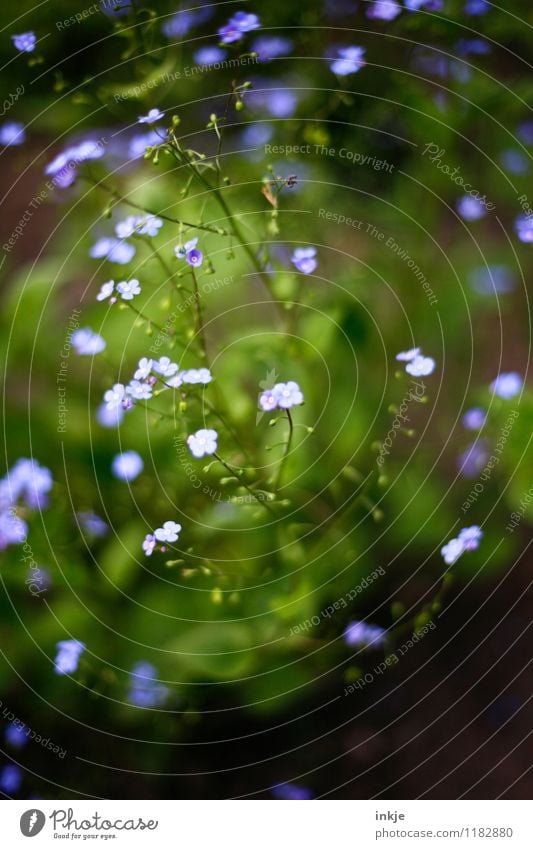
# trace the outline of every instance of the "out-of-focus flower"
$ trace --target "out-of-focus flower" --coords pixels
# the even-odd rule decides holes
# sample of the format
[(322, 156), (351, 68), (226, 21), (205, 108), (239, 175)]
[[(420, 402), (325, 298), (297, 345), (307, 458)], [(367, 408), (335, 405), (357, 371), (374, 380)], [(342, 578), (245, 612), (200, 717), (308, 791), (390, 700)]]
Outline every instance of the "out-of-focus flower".
[(32, 459), (20, 458), (13, 466), (4, 479), (8, 485), (12, 503), (21, 499), (32, 509), (41, 509), (47, 505), (47, 494), (52, 487), (53, 483), (51, 471)]
[(461, 217), (468, 221), (476, 221), (482, 219), (487, 213), (486, 206), (477, 198), (468, 195), (464, 195), (457, 200), (456, 207)]
[(443, 10), (444, 5), (442, 0), (404, 0), (404, 5), (407, 10), (412, 11), (417, 11), (423, 9), (434, 12)]
[(97, 421), (102, 427), (113, 428), (120, 425), (124, 417), (125, 412), (120, 401), (119, 404), (115, 406), (109, 407), (107, 403), (102, 403), (98, 408), (96, 414)]
[(114, 281), (108, 281), (102, 285), (100, 290), (96, 297), (96, 301), (102, 301), (108, 299), (113, 294), (114, 290), (114, 285), (115, 287)]
[(104, 156), (105, 152), (105, 147), (101, 139), (86, 139), (78, 144), (70, 146), (57, 155), (44, 169), (44, 173), (49, 176), (52, 176), (54, 185), (60, 188), (66, 188), (74, 183), (77, 177), (78, 169), (83, 162), (98, 159)]
[(338, 76), (346, 76), (355, 73), (361, 69), (366, 63), (363, 57), (366, 51), (365, 47), (355, 46), (341, 47), (337, 48), (337, 57), (330, 63), (330, 70)]
[(135, 480), (142, 471), (144, 467), (144, 462), (138, 453), (133, 450), (128, 450), (117, 455), (113, 458), (112, 465), (112, 471), (114, 476), (119, 479), (127, 482)]
[(477, 406), (476, 408), (472, 408), (466, 411), (462, 419), (463, 426), (468, 430), (477, 431), (481, 430), (485, 423), (487, 415), (486, 410)]
[(10, 36), (16, 49), (20, 52), (34, 52), (37, 40), (34, 31), (29, 31), (21, 34)]
[(138, 118), (138, 124), (147, 124), (151, 125), (161, 120), (164, 116), (164, 112), (156, 108), (152, 108), (146, 115)]
[(201, 384), (206, 385), (211, 382), (213, 378), (209, 369), (205, 367), (197, 369), (190, 369), (180, 372), (181, 383), (186, 384)]
[(268, 36), (264, 35), (255, 39), (251, 46), (251, 51), (257, 53), (260, 61), (267, 61), (276, 58), (288, 55), (293, 49), (293, 44), (291, 40), (285, 37), (273, 36)]
[(157, 670), (153, 665), (147, 662), (141, 661), (134, 666), (130, 675), (130, 688), (128, 694), (128, 698), (129, 702), (138, 707), (156, 707), (164, 704), (169, 694), (169, 689), (165, 686), (158, 683), (157, 678)]
[(144, 156), (147, 147), (154, 147), (160, 145), (163, 140), (153, 129), (151, 132), (141, 134), (141, 133), (136, 134), (130, 139), (128, 147), (128, 154), (131, 159), (138, 159)]
[(92, 537), (97, 538), (101, 538), (107, 535), (109, 528), (106, 522), (96, 514), (91, 512), (78, 512), (76, 515), (83, 531)]
[(407, 362), (411, 361), (421, 354), (421, 349), (418, 347), (402, 352), (399, 352), (396, 356), (397, 361)]
[(7, 146), (13, 146), (22, 144), (26, 139), (26, 137), (24, 125), (18, 122), (7, 122), (0, 127), (0, 144)]
[(533, 243), (533, 215), (525, 214), (520, 216), (516, 219), (515, 226), (519, 240), (525, 243)]
[(144, 380), (149, 376), (153, 366), (153, 360), (145, 357), (139, 360), (137, 369), (134, 373), (134, 379), (140, 380)]
[(90, 328), (86, 328), (81, 328), (72, 333), (71, 341), (78, 355), (95, 355), (106, 349), (106, 341), (97, 333)]
[(464, 551), (471, 551), (476, 550), (479, 546), (483, 533), (480, 527), (475, 525), (462, 529), (459, 534), (458, 539), (463, 545)]
[(265, 79), (257, 79), (254, 84), (254, 88), (246, 93), (246, 102), (251, 109), (258, 111), (264, 110), (270, 115), (276, 118), (283, 118), (292, 116), (294, 113), (298, 104), (298, 99), (297, 95), (294, 91), (287, 87), (287, 83), (281, 80)]
[(108, 410), (114, 410), (120, 407), (125, 396), (125, 388), (123, 384), (118, 383), (104, 393), (104, 401)]
[(162, 527), (156, 529), (154, 532), (155, 539), (159, 542), (174, 542), (178, 540), (179, 534), (182, 529), (182, 525), (170, 520), (163, 523)]
[(490, 3), (485, 0), (467, 0), (464, 7), (464, 13), (476, 16), (485, 14), (489, 11), (490, 7)]
[(28, 737), (23, 727), (14, 723), (10, 723), (5, 730), (4, 735), (7, 744), (17, 749), (23, 748), (28, 742)]
[(515, 279), (510, 269), (504, 265), (491, 265), (487, 267), (480, 267), (473, 269), (468, 278), (468, 282), (474, 290), (484, 295), (504, 294), (511, 291), (515, 288)]
[(295, 249), (290, 260), (299, 272), (306, 274), (311, 274), (317, 268), (316, 249), (315, 247), (303, 247)]
[(141, 288), (138, 279), (132, 279), (128, 281), (120, 281), (115, 288), (123, 300), (128, 301), (132, 299), (141, 292)]
[(464, 452), (459, 455), (457, 463), (459, 473), (464, 477), (468, 479), (472, 479), (478, 476), (484, 468), (489, 458), (489, 446), (486, 440), (481, 439), (468, 446)]
[(514, 174), (521, 175), (527, 175), (530, 171), (530, 163), (528, 158), (521, 152), (513, 149), (504, 150), (499, 158), (504, 168)]
[(0, 512), (0, 551), (5, 549), (10, 545), (17, 545), (23, 543), (26, 539), (28, 531), (28, 527), (25, 521), (16, 515), (12, 507), (10, 510)]
[(521, 141), (528, 145), (533, 145), (533, 120), (523, 121), (518, 127), (517, 130), (517, 134)]
[(461, 540), (454, 538), (441, 548), (441, 554), (446, 565), (450, 565), (454, 564), (464, 551), (464, 546)]
[(376, 649), (386, 644), (386, 630), (377, 625), (369, 624), (359, 621), (353, 621), (347, 627), (344, 632), (344, 639), (347, 645), (356, 647)]
[(490, 53), (492, 49), (490, 44), (486, 39), (478, 38), (472, 38), (470, 39), (461, 39), (456, 42), (455, 49), (457, 54), (461, 56), (478, 55), (486, 55)]
[(117, 223), (115, 230), (116, 236), (122, 239), (127, 238), (135, 234), (140, 235), (146, 235), (152, 237), (157, 236), (159, 230), (163, 225), (163, 220), (155, 215), (148, 214), (141, 216), (128, 216), (124, 221)]
[(187, 35), (193, 27), (201, 24), (210, 19), (213, 13), (213, 6), (204, 6), (193, 10), (186, 10), (180, 11), (164, 22), (162, 29), (163, 33), (168, 37), (172, 37), (179, 38)]
[(106, 258), (108, 261), (123, 265), (131, 261), (136, 252), (135, 247), (126, 241), (121, 240), (113, 237), (102, 237), (90, 248), (89, 255), (93, 258)]
[(75, 639), (58, 641), (56, 647), (58, 651), (55, 660), (55, 670), (56, 674), (61, 675), (73, 674), (77, 670), (80, 656), (86, 648), (85, 644)]
[(436, 366), (436, 362), (433, 358), (420, 355), (415, 357), (406, 364), (405, 371), (411, 375), (416, 377), (427, 376), (433, 373)]
[(9, 764), (0, 769), (0, 789), (4, 794), (9, 795), (17, 793), (21, 786), (23, 773), (21, 769), (14, 764)]
[(500, 373), (490, 385), (490, 388), (494, 394), (507, 401), (520, 393), (523, 387), (524, 381), (523, 377), (518, 372)]
[(143, 550), (146, 556), (151, 556), (155, 548), (156, 544), (156, 540), (154, 534), (147, 534), (142, 544)]
[(200, 429), (194, 434), (189, 435), (187, 439), (187, 443), (191, 452), (195, 458), (201, 458), (207, 455), (211, 455), (216, 452), (218, 435), (216, 431), (212, 429)]
[(219, 35), (222, 42), (228, 44), (240, 40), (244, 34), (260, 27), (260, 21), (257, 15), (242, 11), (238, 11), (231, 17), (226, 25), (219, 29)]
[(200, 47), (193, 55), (194, 62), (198, 65), (203, 66), (201, 65), (209, 66), (222, 61), (226, 57), (227, 52), (221, 48), (215, 45)]
[(367, 9), (366, 16), (371, 19), (387, 20), (387, 21), (395, 19), (401, 12), (401, 7), (397, 0), (372, 0)]
[(308, 788), (302, 785), (298, 785), (288, 782), (276, 785), (271, 789), (272, 795), (279, 800), (288, 800), (292, 801), (297, 800), (309, 800), (314, 798), (312, 791)]

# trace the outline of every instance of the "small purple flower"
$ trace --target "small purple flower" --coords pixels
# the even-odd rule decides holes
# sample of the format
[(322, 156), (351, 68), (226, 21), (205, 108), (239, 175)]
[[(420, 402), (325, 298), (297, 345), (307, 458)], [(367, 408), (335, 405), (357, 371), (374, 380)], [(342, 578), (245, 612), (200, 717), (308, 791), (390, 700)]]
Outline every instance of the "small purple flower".
[(159, 145), (163, 142), (161, 138), (154, 130), (143, 134), (136, 134), (130, 139), (128, 147), (128, 154), (131, 159), (138, 159), (144, 156), (147, 147), (154, 147)]
[(196, 458), (201, 458), (207, 455), (211, 455), (216, 452), (218, 435), (216, 431), (212, 429), (200, 429), (195, 433), (188, 436), (187, 443), (192, 454)]
[(80, 656), (86, 648), (85, 644), (77, 640), (72, 639), (58, 642), (56, 646), (58, 650), (55, 660), (55, 670), (57, 675), (71, 675), (77, 670)]
[(146, 124), (151, 125), (161, 120), (164, 116), (164, 112), (156, 108), (152, 108), (154, 109), (150, 109), (147, 115), (139, 117), (137, 122), (140, 124)]
[(118, 383), (104, 393), (104, 401), (108, 410), (114, 410), (120, 407), (125, 395), (125, 388), (123, 384)]
[(121, 424), (124, 417), (124, 410), (120, 401), (117, 406), (109, 407), (107, 403), (104, 403), (99, 406), (96, 413), (96, 417), (98, 422), (102, 427), (109, 428), (117, 427)]
[(136, 379), (132, 379), (126, 388), (126, 393), (131, 399), (138, 400), (147, 400), (151, 398), (153, 393), (153, 386), (148, 382), (140, 381)]
[(363, 57), (367, 49), (359, 46), (349, 46), (349, 47), (337, 49), (337, 57), (330, 65), (330, 70), (338, 76), (346, 76), (355, 73), (361, 69), (366, 63)]
[(473, 269), (468, 278), (468, 282), (474, 290), (483, 295), (504, 294), (511, 291), (515, 288), (515, 280), (512, 272), (506, 265), (491, 265), (487, 267), (480, 267)]
[(519, 151), (512, 149), (508, 149), (503, 151), (500, 157), (503, 166), (513, 174), (522, 175), (527, 175), (530, 171), (530, 166), (528, 158)]
[(128, 700), (134, 705), (138, 707), (154, 707), (161, 706), (167, 700), (169, 693), (169, 689), (165, 686), (158, 683), (157, 678), (157, 670), (153, 665), (147, 662), (141, 661), (134, 666), (130, 675), (130, 689), (128, 695)]
[(149, 376), (153, 366), (153, 360), (145, 357), (139, 360), (137, 369), (134, 374), (134, 379), (141, 380), (145, 380)]
[(156, 540), (154, 534), (147, 534), (142, 544), (142, 548), (146, 556), (151, 556), (155, 548), (156, 544)]
[(203, 262), (203, 253), (197, 249), (193, 249), (187, 253), (186, 257), (186, 261), (190, 266), (195, 267), (200, 267)]
[(405, 362), (409, 362), (413, 360), (420, 355), (421, 351), (422, 350), (418, 347), (402, 352), (399, 352), (396, 356), (397, 361)]
[(16, 122), (7, 122), (0, 127), (0, 144), (7, 146), (13, 146), (22, 144), (26, 139), (25, 129), (23, 124)]
[(158, 528), (154, 531), (154, 537), (159, 542), (174, 542), (178, 540), (179, 534), (182, 529), (182, 525), (170, 520), (163, 523), (162, 527)]
[(142, 471), (144, 467), (144, 462), (138, 453), (132, 450), (128, 450), (115, 456), (112, 462), (112, 471), (114, 476), (119, 479), (127, 482), (135, 480)]
[(386, 631), (379, 626), (359, 621), (353, 621), (347, 627), (344, 632), (344, 639), (348, 646), (354, 647), (378, 649), (386, 644)]
[(260, 396), (259, 399), (259, 405), (262, 410), (266, 412), (269, 412), (277, 408), (278, 402), (278, 398), (274, 388), (265, 390)]
[(315, 247), (307, 247), (305, 248), (299, 248), (295, 249), (291, 257), (291, 261), (298, 271), (304, 274), (310, 274), (316, 270), (317, 264), (316, 254), (317, 252)]
[(468, 195), (464, 195), (457, 200), (456, 207), (461, 217), (468, 221), (476, 221), (482, 219), (487, 213), (486, 206), (478, 198)]
[(23, 774), (21, 769), (17, 766), (13, 764), (5, 765), (0, 772), (0, 790), (7, 795), (15, 794), (20, 789)]
[(4, 736), (7, 744), (17, 749), (23, 748), (28, 742), (28, 736), (24, 730), (24, 726), (21, 726), (14, 723), (10, 723), (5, 730)]
[(314, 798), (312, 791), (307, 787), (287, 782), (273, 786), (271, 792), (274, 797), (280, 800), (288, 800), (292, 801), (297, 800), (309, 800)]
[(462, 419), (463, 426), (468, 430), (477, 431), (481, 430), (485, 423), (487, 414), (483, 408), (477, 407), (476, 408), (472, 408), (466, 411)]
[(28, 527), (26, 522), (14, 513), (13, 509), (0, 513), (0, 551), (5, 549), (10, 545), (17, 545), (22, 543), (27, 539)]
[(389, 21), (395, 19), (401, 12), (401, 8), (397, 0), (373, 0), (366, 13), (366, 16), (371, 19), (377, 19)]
[(97, 240), (97, 241), (89, 251), (89, 255), (93, 258), (106, 258), (108, 261), (123, 265), (131, 261), (136, 252), (135, 247), (127, 242), (113, 237), (104, 237)]
[(15, 47), (18, 51), (30, 53), (34, 51), (36, 44), (36, 37), (34, 32), (30, 31), (17, 35), (10, 36), (13, 42)]
[(8, 481), (14, 500), (22, 498), (31, 509), (39, 509), (45, 507), (47, 503), (46, 495), (52, 487), (53, 482), (50, 470), (32, 459), (21, 458), (17, 461), (8, 474)]
[(490, 388), (494, 394), (505, 400), (509, 400), (517, 395), (522, 391), (524, 380), (518, 372), (500, 373), (495, 380), (490, 384)]
[(195, 249), (199, 241), (198, 236), (186, 242), (182, 245), (176, 246), (174, 249), (174, 253), (178, 259), (182, 259), (186, 257), (188, 253)]
[(441, 11), (443, 8), (443, 0), (404, 0), (405, 8), (410, 11), (417, 11), (425, 8), (431, 11)]
[(304, 397), (298, 384), (294, 381), (289, 381), (286, 383), (279, 383), (275, 385), (274, 390), (276, 394), (278, 406), (282, 409), (288, 409), (304, 403)]
[(160, 374), (164, 377), (171, 377), (177, 373), (179, 367), (178, 364), (174, 362), (167, 356), (162, 356), (158, 361), (154, 361), (152, 367), (154, 371)]
[(524, 243), (528, 244), (533, 243), (533, 215), (525, 214), (520, 216), (516, 219), (515, 226), (519, 240)]
[(98, 354), (106, 348), (106, 341), (98, 334), (87, 327), (75, 331), (71, 337), (71, 341), (78, 355), (85, 356)]
[(473, 525), (460, 531), (458, 538), (463, 545), (464, 551), (471, 551), (476, 550), (479, 546), (483, 533), (479, 526)]
[(91, 512), (78, 512), (76, 515), (83, 531), (93, 538), (101, 538), (107, 535), (109, 528), (106, 522), (96, 514)]
[(420, 355), (421, 356), (416, 356), (410, 361), (409, 361), (405, 367), (405, 371), (411, 375), (417, 377), (430, 375), (434, 370), (436, 366), (435, 360), (433, 358)]
[(219, 29), (219, 35), (222, 42), (226, 44), (232, 43), (240, 40), (243, 35), (248, 32), (260, 28), (260, 21), (258, 16), (252, 13), (247, 13), (243, 11), (239, 11), (232, 16), (226, 25)]
[(122, 281), (117, 284), (116, 289), (123, 300), (128, 301), (133, 300), (133, 298), (141, 292), (141, 287), (137, 279), (132, 279), (128, 281)]

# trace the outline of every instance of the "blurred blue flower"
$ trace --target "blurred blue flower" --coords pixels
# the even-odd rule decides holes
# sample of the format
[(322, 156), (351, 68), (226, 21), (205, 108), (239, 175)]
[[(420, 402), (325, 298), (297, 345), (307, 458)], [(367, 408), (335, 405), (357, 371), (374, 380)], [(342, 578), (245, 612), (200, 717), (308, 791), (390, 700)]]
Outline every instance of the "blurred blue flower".
[(147, 662), (140, 661), (133, 668), (130, 674), (130, 688), (128, 694), (128, 700), (134, 705), (140, 707), (154, 707), (161, 706), (167, 699), (170, 691), (168, 687), (158, 683), (157, 678), (157, 670), (153, 665)]
[(487, 213), (486, 207), (478, 198), (468, 195), (464, 195), (456, 201), (456, 206), (457, 210), (462, 217), (467, 221), (476, 221), (482, 219)]
[(527, 175), (530, 171), (530, 161), (522, 152), (512, 149), (504, 150), (499, 158), (503, 166), (508, 169), (511, 173), (519, 175)]
[(273, 80), (256, 80), (257, 87), (246, 93), (246, 101), (250, 108), (257, 110), (263, 109), (273, 116), (279, 118), (288, 117), (293, 115), (298, 103), (297, 95), (289, 89), (284, 87), (283, 83)]
[(77, 640), (72, 639), (70, 640), (59, 641), (56, 645), (57, 653), (55, 660), (55, 672), (59, 675), (71, 675), (77, 670), (80, 656), (86, 648), (85, 644)]
[(251, 46), (251, 50), (258, 54), (260, 61), (267, 61), (279, 57), (288, 55), (293, 49), (293, 44), (291, 40), (284, 37), (263, 35), (255, 39)]
[(7, 146), (13, 146), (22, 144), (26, 139), (24, 124), (17, 122), (7, 122), (0, 127), (0, 144)]
[(490, 8), (490, 3), (486, 0), (467, 0), (464, 7), (465, 14), (476, 15), (474, 16), (486, 14)]
[(108, 261), (123, 265), (130, 262), (136, 252), (135, 247), (126, 241), (111, 237), (102, 237), (90, 248), (89, 255), (93, 258), (106, 258)]
[(239, 11), (232, 16), (226, 25), (218, 30), (220, 38), (223, 43), (232, 43), (241, 39), (244, 34), (260, 27), (260, 20), (256, 14)]
[(371, 0), (370, 4), (365, 15), (371, 19), (376, 19), (389, 21), (395, 19), (401, 12), (401, 7), (397, 0)]
[(486, 410), (479, 407), (468, 409), (463, 415), (462, 420), (463, 425), (467, 430), (478, 431), (482, 429), (486, 421), (487, 415)]
[(9, 795), (17, 793), (21, 785), (23, 774), (21, 769), (17, 766), (13, 764), (5, 765), (0, 772), (0, 789), (4, 794)]
[(478, 38), (472, 38), (470, 39), (461, 39), (457, 41), (455, 49), (458, 55), (464, 56), (475, 55), (486, 55), (492, 52), (492, 48), (490, 44), (486, 39)]
[(300, 248), (296, 248), (291, 257), (291, 262), (301, 273), (310, 274), (316, 270), (318, 264), (317, 262), (316, 255), (317, 251), (315, 247)]
[(358, 46), (350, 46), (337, 48), (337, 57), (330, 65), (330, 70), (338, 76), (346, 76), (358, 71), (366, 64), (363, 58), (366, 48)]
[(139, 134), (134, 135), (130, 140), (128, 146), (128, 154), (130, 159), (138, 159), (143, 157), (147, 147), (153, 147), (162, 144), (162, 138), (158, 135), (156, 131), (153, 130), (147, 133)]
[(533, 243), (533, 215), (525, 214), (520, 216), (516, 219), (515, 226), (519, 240), (525, 243)]
[(113, 459), (112, 464), (112, 470), (113, 474), (117, 479), (129, 482), (135, 480), (142, 471), (144, 467), (144, 462), (138, 453), (133, 450), (129, 450), (116, 455)]
[(17, 50), (21, 52), (33, 52), (36, 45), (36, 37), (34, 32), (30, 31), (17, 35), (10, 36)]
[(377, 625), (373, 625), (360, 621), (352, 621), (347, 627), (344, 632), (344, 639), (348, 646), (355, 647), (378, 649), (386, 644), (386, 630)]
[(271, 124), (260, 122), (247, 124), (243, 130), (241, 138), (246, 147), (251, 146), (261, 146), (268, 142), (273, 137), (274, 129)]
[(11, 510), (0, 512), (0, 550), (3, 550), (10, 545), (15, 545), (23, 543), (26, 539), (28, 531), (28, 527), (25, 521), (19, 517)]
[(162, 31), (167, 37), (179, 37), (187, 35), (194, 26), (198, 26), (210, 19), (213, 13), (213, 6), (206, 5), (193, 10), (189, 10), (179, 11), (163, 24)]
[(505, 400), (509, 400), (517, 395), (522, 391), (524, 380), (522, 376), (516, 372), (510, 372), (508, 373), (500, 373), (494, 381), (490, 384), (490, 388), (494, 394)]
[(503, 294), (512, 291), (515, 287), (515, 279), (510, 269), (504, 265), (491, 265), (487, 267), (479, 267), (471, 271), (468, 277), (469, 285), (476, 291), (484, 295), (493, 295), (497, 293)]
[(483, 470), (489, 458), (488, 444), (486, 440), (478, 440), (473, 443), (458, 457), (457, 464), (459, 474), (468, 479), (472, 479), (478, 476)]
[(103, 403), (98, 408), (96, 414), (97, 421), (102, 427), (113, 428), (120, 425), (125, 415), (125, 410), (119, 405), (110, 408), (107, 403)]
[(52, 487), (53, 482), (51, 471), (33, 459), (20, 458), (13, 466), (4, 479), (9, 487), (12, 502), (22, 499), (32, 509), (43, 509), (48, 503), (47, 494)]
[(78, 512), (76, 515), (82, 529), (89, 535), (95, 538), (100, 538), (105, 536), (108, 532), (109, 528), (106, 522), (96, 514), (91, 512)]
[(86, 356), (98, 354), (106, 348), (106, 342), (98, 333), (94, 332), (90, 327), (78, 329), (71, 334), (71, 341), (78, 355)]
[(463, 544), (464, 551), (472, 551), (478, 549), (483, 533), (483, 532), (479, 526), (475, 525), (468, 527), (461, 530), (458, 536), (459, 541)]
[(194, 62), (198, 65), (212, 65), (222, 61), (226, 57), (227, 52), (216, 45), (200, 47), (193, 55)]
[(287, 782), (276, 785), (271, 789), (272, 795), (279, 800), (309, 800), (314, 798), (312, 791), (307, 787)]
[(436, 12), (441, 11), (444, 7), (443, 0), (404, 0), (405, 8), (410, 11), (417, 11), (424, 8), (430, 11)]
[(533, 144), (533, 120), (529, 120), (521, 123), (517, 129), (517, 134), (520, 139), (526, 144), (531, 145)]
[(157, 108), (151, 108), (147, 114), (138, 118), (138, 123), (151, 125), (158, 122), (163, 118), (165, 113)]
[(24, 726), (21, 726), (14, 723), (10, 723), (5, 730), (4, 735), (7, 744), (15, 748), (20, 749), (27, 745), (28, 741), (28, 736), (24, 730)]

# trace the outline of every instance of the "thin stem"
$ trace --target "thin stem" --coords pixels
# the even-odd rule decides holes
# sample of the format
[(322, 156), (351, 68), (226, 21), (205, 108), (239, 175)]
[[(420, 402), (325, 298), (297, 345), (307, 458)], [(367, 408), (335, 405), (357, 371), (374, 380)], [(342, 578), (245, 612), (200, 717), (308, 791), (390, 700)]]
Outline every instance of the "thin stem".
[(286, 412), (289, 425), (289, 433), (284, 452), (279, 465), (274, 487), (274, 491), (277, 492), (280, 486), (283, 472), (286, 462), (290, 452), (294, 431), (294, 426), (291, 414), (289, 408), (284, 411)]
[(237, 469), (233, 468), (220, 457), (215, 451), (213, 456), (224, 466), (224, 467), (231, 475), (238, 478), (240, 485), (244, 487), (254, 499), (266, 509), (274, 518), (278, 518), (275, 512), (266, 501), (260, 499), (254, 491), (243, 481), (239, 477), (236, 473)]
[(203, 319), (203, 316), (198, 283), (195, 271), (193, 267), (191, 267), (191, 272), (193, 281), (194, 297), (194, 308), (196, 313), (197, 331), (199, 336), (202, 354), (207, 364), (209, 364)]

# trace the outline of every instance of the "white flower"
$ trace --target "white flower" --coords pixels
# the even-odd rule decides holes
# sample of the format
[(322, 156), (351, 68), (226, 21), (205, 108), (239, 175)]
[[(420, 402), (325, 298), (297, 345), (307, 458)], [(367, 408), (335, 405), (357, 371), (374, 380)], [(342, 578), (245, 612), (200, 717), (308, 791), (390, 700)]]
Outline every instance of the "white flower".
[(278, 403), (278, 398), (274, 388), (263, 391), (259, 398), (259, 405), (263, 411), (269, 412), (273, 410), (277, 407)]
[(469, 551), (476, 550), (479, 546), (480, 541), (483, 535), (483, 532), (479, 526), (474, 525), (467, 528), (462, 529), (459, 534), (458, 539), (463, 545), (465, 551)]
[(73, 345), (79, 355), (94, 355), (99, 353), (105, 349), (106, 343), (104, 339), (97, 333), (92, 331), (90, 327), (77, 330), (72, 334), (71, 339)]
[(174, 542), (178, 540), (179, 532), (183, 529), (181, 525), (172, 521), (166, 521), (161, 528), (156, 529), (154, 532), (155, 540), (162, 542)]
[(187, 254), (195, 248), (199, 241), (198, 236), (188, 241), (182, 246), (175, 246), (174, 250), (176, 257), (180, 259), (184, 258)]
[(453, 539), (441, 548), (441, 554), (446, 564), (451, 566), (462, 555), (465, 549), (463, 542), (459, 539)]
[(169, 357), (164, 356), (159, 359), (159, 361), (153, 361), (153, 370), (157, 372), (165, 377), (172, 377), (178, 370), (178, 366), (175, 362), (171, 361)]
[(417, 347), (404, 352), (401, 352), (396, 355), (396, 361), (404, 361), (408, 362), (416, 358), (421, 353), (421, 349)]
[(184, 370), (180, 373), (181, 377), (182, 383), (195, 384), (207, 384), (213, 380), (212, 376), (208, 368), (202, 367), (204, 368)]
[(150, 109), (147, 115), (139, 117), (138, 123), (143, 124), (151, 124), (155, 123), (160, 120), (164, 117), (164, 112), (156, 108), (152, 108), (154, 109)]
[(421, 356), (416, 356), (409, 362), (407, 364), (405, 368), (406, 372), (416, 377), (425, 376), (430, 375), (434, 370), (436, 366), (435, 360), (431, 358), (420, 355)]
[(206, 455), (210, 455), (216, 452), (218, 435), (216, 431), (211, 429), (200, 429), (195, 434), (188, 436), (187, 441), (190, 450), (194, 457), (201, 458)]
[(127, 394), (136, 400), (145, 400), (152, 397), (152, 387), (148, 384), (135, 379), (132, 379), (125, 390)]
[(108, 281), (102, 285), (100, 291), (96, 297), (96, 301), (102, 301), (108, 298), (112, 295), (115, 286), (114, 281)]
[(117, 292), (121, 295), (122, 299), (127, 301), (132, 299), (141, 292), (141, 288), (138, 279), (133, 279), (129, 281), (122, 281), (117, 284)]
[(123, 384), (118, 383), (104, 393), (104, 401), (108, 410), (113, 410), (120, 407), (125, 395), (125, 388)]
[(134, 374), (134, 379), (139, 380), (143, 380), (147, 378), (151, 372), (153, 363), (152, 358), (151, 360), (145, 357), (139, 360), (138, 367)]

